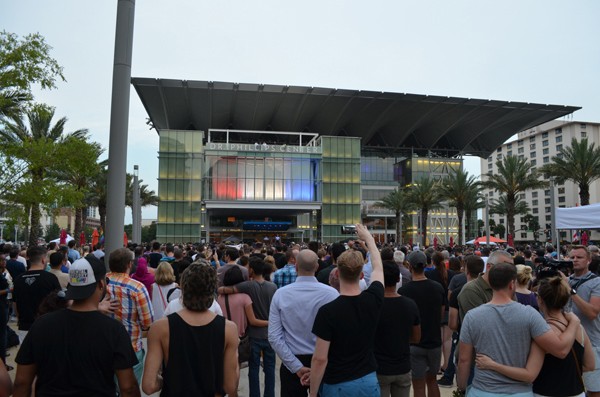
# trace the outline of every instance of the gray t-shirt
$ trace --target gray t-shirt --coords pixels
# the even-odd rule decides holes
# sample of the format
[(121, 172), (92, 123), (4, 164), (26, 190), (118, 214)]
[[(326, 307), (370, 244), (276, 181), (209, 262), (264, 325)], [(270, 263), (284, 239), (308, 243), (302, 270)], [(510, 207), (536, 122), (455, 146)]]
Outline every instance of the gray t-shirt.
[[(496, 362), (515, 367), (525, 367), (529, 352), (532, 339), (538, 337), (551, 329), (539, 313), (530, 306), (526, 306), (514, 301), (504, 305), (485, 304), (471, 310), (465, 316), (460, 335), (460, 341), (473, 345), (475, 352), (487, 355)], [(476, 388), (491, 393), (513, 394), (518, 393), (531, 392), (533, 385), (513, 380), (494, 371), (475, 368), (475, 373), (472, 385)]]
[[(254, 313), (257, 319), (268, 321), (271, 302), (277, 288), (275, 284), (269, 281), (259, 282), (252, 280), (240, 283), (235, 286), (238, 292), (245, 293), (251, 296)], [(248, 334), (251, 338), (262, 339), (268, 339), (268, 327), (256, 327), (249, 325), (248, 328)]]
[[(578, 277), (571, 276), (570, 281), (570, 285), (576, 287), (577, 291), (577, 295), (587, 302), (589, 302), (592, 297), (600, 297), (600, 277), (592, 278), (582, 283), (578, 287), (577, 285), (581, 280), (591, 276), (589, 272), (588, 274)], [(593, 320), (591, 320), (581, 312), (577, 306), (570, 301), (570, 308), (575, 315), (577, 315), (588, 335), (592, 344), (596, 348), (600, 348), (600, 316), (598, 316)]]

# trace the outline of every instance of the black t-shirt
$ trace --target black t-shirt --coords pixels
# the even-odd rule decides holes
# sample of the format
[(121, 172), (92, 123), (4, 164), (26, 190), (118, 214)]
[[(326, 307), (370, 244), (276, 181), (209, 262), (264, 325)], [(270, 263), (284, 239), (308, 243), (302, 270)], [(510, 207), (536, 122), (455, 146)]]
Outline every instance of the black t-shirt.
[(316, 277), (318, 281), (324, 284), (329, 285), (329, 278), (330, 274), (332, 271), (336, 266), (332, 264), (326, 267), (318, 272)]
[(376, 333), (375, 340), (374, 350), (378, 365), (377, 373), (383, 375), (396, 375), (408, 373), (411, 368), (409, 339), (411, 335), (413, 327), (420, 324), (420, 320), (419, 311), (415, 302), (411, 299), (403, 296), (397, 297), (385, 297)]
[(401, 287), (398, 291), (398, 293), (414, 300), (418, 307), (421, 320), (421, 342), (415, 345), (427, 349), (438, 347), (442, 345), (440, 326), (441, 328), (441, 310), (447, 299), (441, 284), (435, 281), (429, 279), (418, 281), (414, 280), (405, 286)]
[(6, 268), (7, 270), (10, 274), (13, 280), (16, 280), (17, 277), (26, 271), (26, 266), (22, 263), (19, 261), (15, 259), (8, 259), (6, 262)]
[(25, 365), (35, 364), (37, 378), (35, 388), (37, 396), (115, 396), (115, 370), (132, 368), (137, 362), (130, 338), (122, 323), (96, 311), (88, 312), (79, 312), (68, 309), (62, 309), (42, 316), (36, 320), (22, 344), (15, 360), (18, 364)]
[[(451, 291), (450, 297), (448, 301), (448, 307), (450, 308), (454, 308), (457, 310), (459, 310), (458, 296), (464, 285), (464, 284), (456, 288)], [(458, 332), (460, 332), (460, 329), (462, 324), (460, 320), (460, 316), (458, 316)]]
[(375, 280), (368, 289), (356, 296), (340, 296), (333, 301), (321, 307), (316, 316), (312, 331), (317, 337), (330, 342), (328, 357), (328, 362), (323, 379), (323, 383), (332, 384), (355, 380), (377, 370), (377, 364), (373, 350), (373, 343), (383, 301), (384, 291), (383, 285)]
[(14, 282), (13, 299), (16, 303), (18, 314), (18, 330), (29, 330), (37, 315), (38, 309), (41, 302), (50, 292), (61, 289), (58, 279), (55, 275), (44, 270), (28, 271), (20, 275)]
[(148, 266), (156, 269), (158, 266), (160, 262), (163, 257), (164, 256), (160, 253), (154, 252), (150, 252), (152, 253), (148, 254), (149, 261)]

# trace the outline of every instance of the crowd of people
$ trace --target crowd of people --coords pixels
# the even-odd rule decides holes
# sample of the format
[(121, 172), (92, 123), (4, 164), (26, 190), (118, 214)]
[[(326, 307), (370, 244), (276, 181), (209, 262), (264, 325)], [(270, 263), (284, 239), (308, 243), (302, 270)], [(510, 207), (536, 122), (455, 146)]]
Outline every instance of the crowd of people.
[[(456, 387), (455, 393), (476, 396), (512, 395), (517, 396), (600, 396), (600, 253), (597, 246), (569, 246), (556, 253), (553, 247), (419, 247), (378, 245), (364, 225), (356, 225), (356, 238), (345, 243), (261, 244), (230, 246), (211, 244), (168, 244), (132, 245), (104, 254), (102, 245), (79, 247), (74, 244), (29, 247), (25, 250), (6, 244), (0, 248), (0, 395), (129, 396), (159, 392), (161, 396), (237, 396), (241, 365), (247, 365), (250, 397), (268, 397), (276, 396), (276, 362), (279, 357), (279, 396), (410, 396), (440, 396), (440, 387)], [(17, 367), (13, 386), (6, 365), (7, 344), (16, 338), (20, 346), (15, 360)], [(15, 318), (17, 331), (13, 338), (9, 320)]]

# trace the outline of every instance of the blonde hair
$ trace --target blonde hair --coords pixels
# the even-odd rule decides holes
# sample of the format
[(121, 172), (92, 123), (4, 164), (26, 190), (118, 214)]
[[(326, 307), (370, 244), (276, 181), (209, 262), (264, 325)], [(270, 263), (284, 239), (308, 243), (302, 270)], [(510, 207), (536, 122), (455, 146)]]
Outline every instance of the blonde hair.
[(154, 275), (156, 284), (161, 285), (168, 285), (172, 283), (176, 280), (172, 266), (170, 263), (164, 261), (159, 264), (156, 270)]
[(517, 281), (519, 285), (528, 285), (532, 278), (532, 268), (526, 265), (518, 264), (517, 266), (516, 264), (517, 274)]
[(363, 255), (359, 251), (353, 250), (347, 250), (340, 255), (337, 260), (337, 266), (339, 270), (339, 275), (340, 279), (347, 281), (358, 281), (363, 268), (364, 262)]

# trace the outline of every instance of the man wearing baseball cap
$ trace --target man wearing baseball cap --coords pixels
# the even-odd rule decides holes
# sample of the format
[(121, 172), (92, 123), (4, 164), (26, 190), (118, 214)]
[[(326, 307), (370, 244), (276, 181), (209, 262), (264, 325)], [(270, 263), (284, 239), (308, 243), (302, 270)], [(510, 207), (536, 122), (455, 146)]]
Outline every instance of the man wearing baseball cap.
[(98, 312), (98, 305), (106, 293), (106, 269), (102, 262), (93, 255), (89, 255), (84, 258), (74, 261), (69, 270), (69, 284), (64, 298), (73, 301), (71, 306), (39, 317), (33, 324), (16, 357), (17, 367), (14, 396), (30, 396), (34, 379), (36, 394), (52, 396), (116, 396), (115, 374), (118, 383), (121, 396), (140, 396), (140, 390), (133, 372), (133, 366), (138, 363), (128, 334), (121, 323)]

